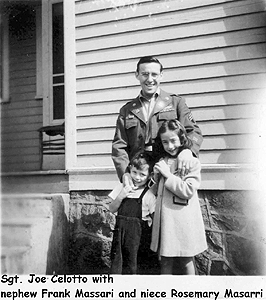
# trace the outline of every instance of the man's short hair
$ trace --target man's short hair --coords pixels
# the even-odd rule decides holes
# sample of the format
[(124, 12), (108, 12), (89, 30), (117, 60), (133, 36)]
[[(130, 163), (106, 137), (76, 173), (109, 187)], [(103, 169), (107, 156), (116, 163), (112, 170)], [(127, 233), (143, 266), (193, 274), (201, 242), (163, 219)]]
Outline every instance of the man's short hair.
[(137, 62), (137, 67), (136, 71), (139, 72), (139, 67), (141, 64), (148, 63), (156, 63), (160, 65), (160, 72), (164, 71), (163, 70), (163, 67), (159, 60), (155, 57), (151, 56), (146, 56), (141, 58), (140, 59), (138, 63)]

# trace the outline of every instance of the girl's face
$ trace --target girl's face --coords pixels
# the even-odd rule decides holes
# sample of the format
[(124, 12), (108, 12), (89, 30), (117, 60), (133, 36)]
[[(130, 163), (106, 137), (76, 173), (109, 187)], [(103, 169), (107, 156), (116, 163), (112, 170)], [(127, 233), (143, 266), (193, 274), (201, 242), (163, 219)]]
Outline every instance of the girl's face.
[(143, 168), (138, 169), (134, 166), (132, 165), (130, 168), (130, 174), (133, 182), (136, 187), (140, 187), (144, 185), (145, 185), (149, 178), (149, 166), (150, 165), (146, 164), (141, 167)]
[(179, 137), (176, 133), (176, 132), (171, 130), (167, 130), (166, 132), (161, 134), (160, 136), (163, 147), (166, 152), (171, 156), (175, 156), (178, 154), (181, 143)]

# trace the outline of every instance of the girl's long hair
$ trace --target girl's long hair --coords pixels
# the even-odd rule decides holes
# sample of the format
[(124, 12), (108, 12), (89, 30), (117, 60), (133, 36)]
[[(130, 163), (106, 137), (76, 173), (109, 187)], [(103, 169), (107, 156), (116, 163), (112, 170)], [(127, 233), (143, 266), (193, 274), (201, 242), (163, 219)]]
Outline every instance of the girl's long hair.
[(185, 149), (191, 149), (192, 143), (192, 142), (188, 136), (184, 127), (178, 120), (174, 119), (170, 120), (168, 120), (164, 121), (158, 131), (157, 136), (155, 140), (155, 150), (156, 154), (155, 155), (157, 160), (166, 155), (167, 155), (167, 153), (164, 149), (161, 140), (160, 136), (164, 133), (169, 130), (171, 131), (175, 131), (180, 140), (181, 145), (178, 153)]

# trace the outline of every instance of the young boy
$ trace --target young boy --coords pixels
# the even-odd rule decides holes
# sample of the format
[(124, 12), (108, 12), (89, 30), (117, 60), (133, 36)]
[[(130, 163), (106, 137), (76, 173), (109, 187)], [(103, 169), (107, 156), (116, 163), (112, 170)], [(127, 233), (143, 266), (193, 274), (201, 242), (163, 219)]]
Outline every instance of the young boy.
[[(155, 205), (156, 199), (154, 195), (149, 189), (148, 184), (154, 164), (150, 155), (144, 152), (138, 152), (133, 158), (129, 166), (129, 171), (135, 187), (133, 190), (128, 186), (124, 186), (121, 182), (108, 196), (113, 200), (109, 205), (110, 212), (117, 213), (116, 220), (116, 225), (114, 231), (111, 253), (111, 259), (112, 263), (111, 270), (111, 274), (137, 274), (138, 264), (145, 265), (145, 260), (147, 260), (147, 267), (154, 259), (154, 255), (150, 261), (149, 255), (153, 255), (149, 251), (151, 236), (152, 217), (155, 210)], [(143, 273), (149, 273), (149, 270), (144, 270)], [(146, 236), (141, 238), (144, 231)], [(139, 270), (140, 274), (143, 272)]]

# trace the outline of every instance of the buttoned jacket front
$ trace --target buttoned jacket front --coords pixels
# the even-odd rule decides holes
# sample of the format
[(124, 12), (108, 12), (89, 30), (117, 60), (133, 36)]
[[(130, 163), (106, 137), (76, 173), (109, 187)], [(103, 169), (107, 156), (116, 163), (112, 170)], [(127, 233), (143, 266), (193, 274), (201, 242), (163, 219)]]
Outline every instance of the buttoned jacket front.
[[(171, 174), (166, 178), (160, 175), (157, 188), (156, 207), (153, 222), (152, 235), (151, 250), (163, 256), (175, 257), (180, 256), (193, 256), (203, 251), (207, 248), (204, 225), (199, 201), (197, 191), (199, 189), (201, 181), (201, 163), (197, 158), (193, 158), (194, 162), (193, 166), (185, 176), (181, 176), (177, 169), (178, 165), (178, 160), (171, 157), (165, 157), (164, 161), (169, 166)], [(169, 160), (174, 162), (168, 164)]]
[[(117, 120), (115, 133), (112, 145), (112, 157), (119, 179), (120, 179), (125, 172), (130, 160), (136, 152), (143, 150), (145, 146), (146, 130), (147, 123), (144, 116), (141, 102), (138, 96), (137, 98), (126, 104), (121, 108)], [(191, 149), (195, 156), (198, 156), (199, 149), (202, 142), (202, 136), (201, 131), (195, 122), (190, 111), (182, 97), (161, 90), (156, 100), (154, 108), (149, 120), (151, 128), (151, 138), (153, 142), (157, 135), (158, 130), (163, 121), (173, 119), (178, 119), (184, 126), (193, 144)]]

